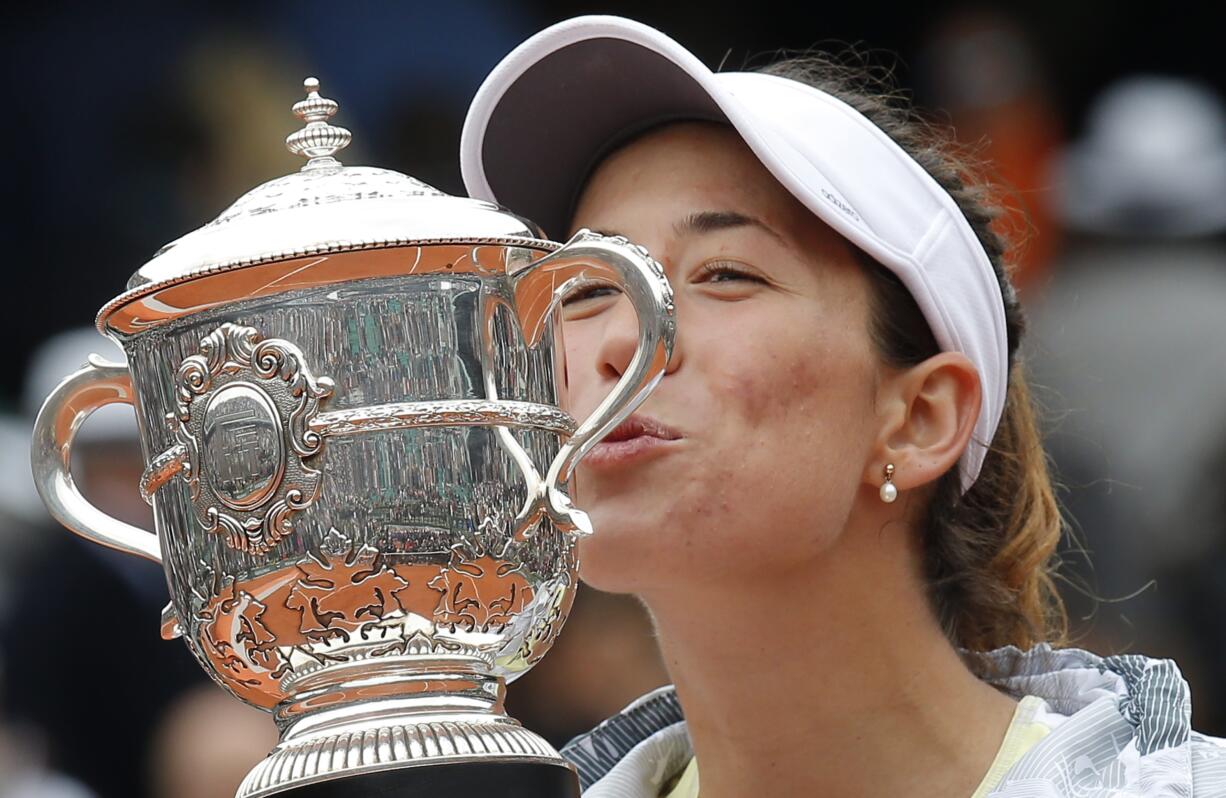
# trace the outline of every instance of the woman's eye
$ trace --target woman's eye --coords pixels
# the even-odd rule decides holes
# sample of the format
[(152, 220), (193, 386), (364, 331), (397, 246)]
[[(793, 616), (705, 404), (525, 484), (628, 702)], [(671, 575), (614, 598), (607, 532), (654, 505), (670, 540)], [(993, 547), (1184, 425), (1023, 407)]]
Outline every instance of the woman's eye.
[(621, 289), (608, 285), (590, 285), (575, 290), (567, 295), (561, 304), (565, 306), (600, 297), (619, 294)]
[(732, 262), (712, 262), (702, 265), (697, 274), (698, 278), (711, 282), (748, 281), (766, 284), (763, 278)]

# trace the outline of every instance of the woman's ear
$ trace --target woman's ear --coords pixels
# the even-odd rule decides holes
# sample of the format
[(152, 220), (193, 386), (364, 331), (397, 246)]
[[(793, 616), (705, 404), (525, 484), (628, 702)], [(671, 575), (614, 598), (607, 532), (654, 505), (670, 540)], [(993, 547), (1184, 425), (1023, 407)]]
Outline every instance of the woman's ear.
[(981, 409), (981, 387), (978, 372), (967, 356), (958, 352), (943, 352), (916, 365), (883, 378), (878, 388), (879, 417), (882, 422), (873, 455), (866, 467), (865, 481), (878, 488), (884, 480), (884, 466), (890, 462), (895, 466), (892, 481), (900, 491), (921, 486), (937, 479), (956, 464), (969, 442)]

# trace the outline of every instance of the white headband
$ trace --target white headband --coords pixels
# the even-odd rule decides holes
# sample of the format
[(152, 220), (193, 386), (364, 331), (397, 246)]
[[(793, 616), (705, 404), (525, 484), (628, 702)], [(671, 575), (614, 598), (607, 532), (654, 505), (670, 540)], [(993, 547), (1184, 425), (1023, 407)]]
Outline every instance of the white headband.
[(681, 45), (652, 27), (616, 16), (582, 16), (545, 28), (512, 51), (487, 77), (470, 106), (462, 134), (461, 169), (470, 196), (496, 202), (536, 222), (555, 236), (565, 229), (582, 180), (610, 149), (629, 135), (669, 120), (706, 119), (730, 123), (773, 176), (819, 218), (895, 274), (915, 299), (942, 350), (963, 352), (978, 369), (982, 387), (982, 407), (970, 441), (959, 462), (963, 492), (974, 483), (1002, 414), (1007, 388), (1007, 340), (1001, 288), (983, 247), (949, 194), (887, 135), (844, 102), (795, 80), (757, 73), (713, 73)]

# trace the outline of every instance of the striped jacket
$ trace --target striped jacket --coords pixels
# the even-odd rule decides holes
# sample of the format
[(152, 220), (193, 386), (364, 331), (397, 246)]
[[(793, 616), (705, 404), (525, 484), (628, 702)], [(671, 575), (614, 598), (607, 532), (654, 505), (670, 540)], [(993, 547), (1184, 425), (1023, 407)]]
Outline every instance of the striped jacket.
[[(987, 658), (1006, 666), (1012, 675), (991, 681), (1018, 698), (1036, 694), (1065, 719), (1015, 763), (990, 795), (1003, 798), (1226, 798), (1226, 739), (1210, 737), (1190, 729), (1191, 700), (1188, 686), (1174, 661), (1132, 654), (1103, 657), (1078, 648), (1055, 648), (1043, 642), (1026, 651), (1011, 646), (971, 655)], [(646, 694), (592, 730), (565, 744), (561, 753), (577, 767), (585, 798), (657, 798), (663, 784), (686, 764), (693, 754), (675, 689), (670, 685)]]

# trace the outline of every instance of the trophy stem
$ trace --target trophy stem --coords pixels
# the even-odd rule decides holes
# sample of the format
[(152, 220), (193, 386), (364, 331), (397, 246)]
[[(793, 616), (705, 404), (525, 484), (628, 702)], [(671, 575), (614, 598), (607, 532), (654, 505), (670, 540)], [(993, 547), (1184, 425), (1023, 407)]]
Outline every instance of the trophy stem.
[(282, 741), (303, 740), (325, 734), (336, 734), (357, 726), (367, 728), (372, 721), (402, 716), (414, 722), (424, 716), (443, 715), (470, 715), (487, 719), (504, 717), (505, 684), (502, 679), (486, 674), (488, 666), (480, 660), (460, 656), (427, 658), (417, 657), (383, 657), (332, 664), (286, 684), (287, 698), (275, 709), (275, 719), (282, 733)]
[[(326, 665), (285, 685), (287, 697), (275, 710), (282, 742), (247, 775), (235, 798), (261, 798), (274, 795), (296, 796), (311, 785), (338, 780), (354, 787), (381, 772), (429, 767), (434, 775), (388, 773), (378, 779), (437, 780), (447, 773), (472, 775), (482, 771), (470, 766), (508, 764), (543, 766), (548, 773), (558, 768), (569, 771), (570, 766), (547, 741), (525, 728), (504, 712), (505, 685), (502, 678), (488, 675), (488, 664), (477, 658), (445, 655), (430, 659), (416, 657), (382, 657)], [(445, 764), (465, 766), (434, 771)]]

